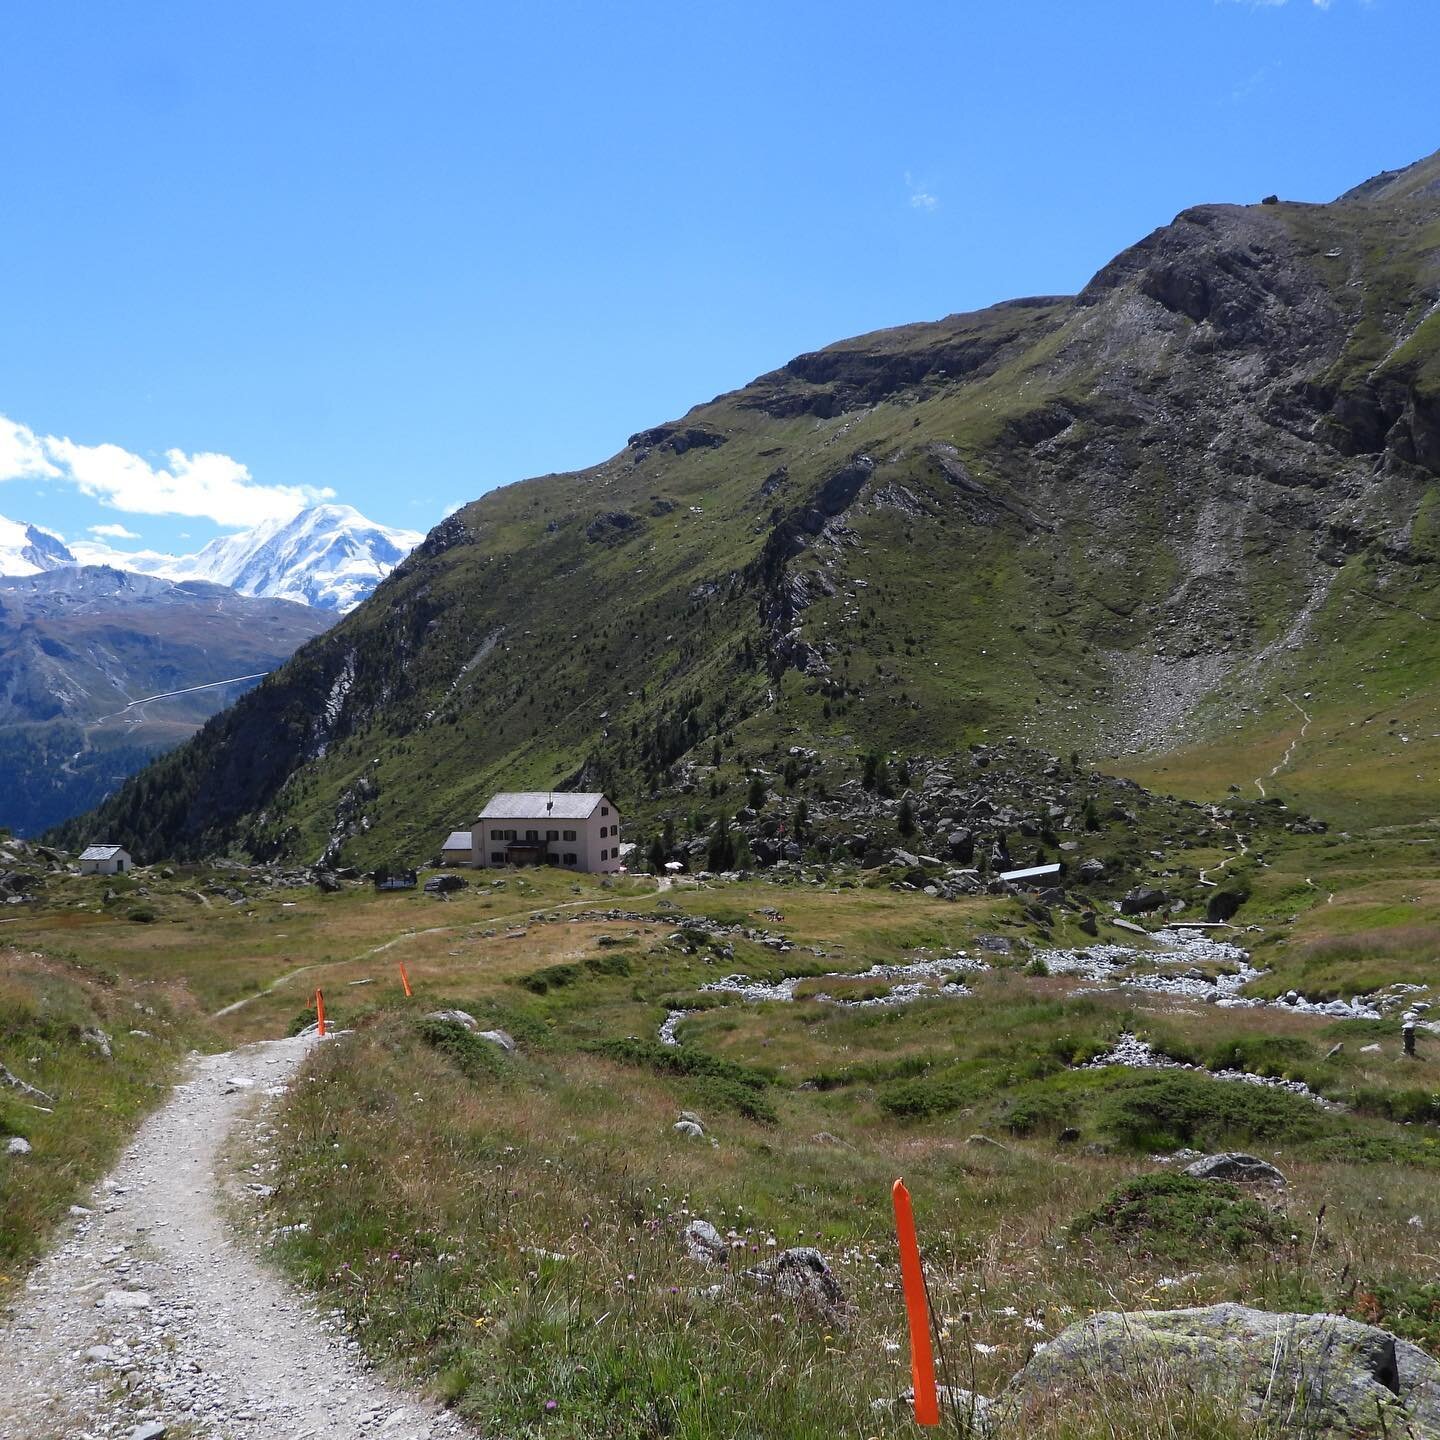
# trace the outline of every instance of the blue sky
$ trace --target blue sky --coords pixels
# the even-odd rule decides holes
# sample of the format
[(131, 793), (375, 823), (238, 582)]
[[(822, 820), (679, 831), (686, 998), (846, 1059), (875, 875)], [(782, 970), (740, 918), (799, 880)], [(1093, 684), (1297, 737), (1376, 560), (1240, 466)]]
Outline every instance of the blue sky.
[(152, 546), (186, 546), (327, 489), (380, 521), (424, 530), (450, 506), (513, 479), (600, 461), (638, 428), (662, 421), (801, 352), (849, 335), (1033, 293), (1073, 292), (1114, 253), (1194, 202), (1283, 196), (1316, 201), (1440, 147), (1433, 61), (1440, 48), (1437, 0), (996, 0), (722, 3), (448, 3), (0, 0), (0, 297), (6, 338), (0, 368), (0, 512), (81, 537), (90, 525), (120, 525)]

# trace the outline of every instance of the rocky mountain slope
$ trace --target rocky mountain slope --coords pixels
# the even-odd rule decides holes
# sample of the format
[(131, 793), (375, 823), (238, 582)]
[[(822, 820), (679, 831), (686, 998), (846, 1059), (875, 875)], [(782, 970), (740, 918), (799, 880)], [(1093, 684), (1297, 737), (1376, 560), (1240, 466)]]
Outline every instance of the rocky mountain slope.
[(792, 746), (815, 751), (809, 785), (829, 787), (867, 751), (941, 756), (998, 740), (1107, 762), (1185, 795), (1291, 796), (1346, 824), (1421, 818), (1434, 809), (1420, 778), (1440, 765), (1440, 595), (1440, 156), (1321, 204), (1206, 205), (1189, 210), (1112, 261), (1075, 297), (1039, 297), (852, 339), (795, 360), (673, 422), (641, 432), (602, 465), (498, 489), (448, 518), (360, 607), (178, 751), (131, 781), (101, 809), (101, 827), (148, 855), (240, 848), (261, 856), (380, 858), (425, 854), (495, 788), (582, 783), (611, 787), (634, 820), (735, 811), (757, 766), (773, 790)]
[(102, 568), (61, 564), (31, 576), (0, 579), (0, 825), (29, 834), (92, 805), (147, 759), (194, 733), (206, 719), (333, 621), (331, 614), (281, 600), (251, 599), (224, 587), (195, 581), (174, 582)]
[(215, 539), (193, 555), (176, 557), (155, 552), (121, 552), (93, 543), (79, 544), (75, 552), (84, 563), (103, 564), (175, 580), (203, 580), (231, 587), (245, 595), (271, 597), (347, 614), (424, 538), (417, 532), (378, 524), (348, 505), (328, 504), (307, 508), (288, 520), (267, 522), (251, 530)]
[(31, 575), (76, 562), (74, 556), (58, 537), (31, 524), (15, 522), (0, 515), (0, 575), (13, 576)]

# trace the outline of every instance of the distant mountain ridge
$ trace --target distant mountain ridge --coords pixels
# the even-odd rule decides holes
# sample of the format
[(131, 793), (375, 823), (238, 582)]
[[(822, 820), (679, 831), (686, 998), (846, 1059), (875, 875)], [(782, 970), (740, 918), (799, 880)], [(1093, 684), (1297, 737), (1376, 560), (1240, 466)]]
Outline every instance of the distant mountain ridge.
[(229, 586), (244, 595), (283, 599), (343, 614), (357, 606), (423, 538), (420, 533), (378, 524), (348, 505), (328, 504), (304, 509), (289, 520), (267, 522), (253, 529), (213, 540), (194, 555), (174, 556), (152, 551), (126, 552), (90, 542), (77, 542), (73, 548), (81, 563), (104, 564), (170, 579), (198, 579)]
[(187, 737), (215, 712), (285, 660), (296, 647), (334, 622), (332, 613), (288, 601), (244, 596), (229, 588), (200, 581), (173, 581), (107, 568), (62, 563), (30, 575), (0, 578), (0, 826), (31, 834), (94, 803), (143, 762)]
[(58, 537), (32, 524), (16, 522), (0, 516), (0, 576), (26, 576), (77, 563), (76, 558)]

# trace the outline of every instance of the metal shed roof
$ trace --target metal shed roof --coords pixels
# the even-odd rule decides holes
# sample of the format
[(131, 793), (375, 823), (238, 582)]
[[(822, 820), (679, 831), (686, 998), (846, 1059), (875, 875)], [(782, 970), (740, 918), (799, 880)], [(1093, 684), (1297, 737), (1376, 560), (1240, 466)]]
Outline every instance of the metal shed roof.
[(998, 878), (1005, 881), (1034, 878), (1051, 875), (1057, 875), (1060, 871), (1060, 865), (1056, 863), (1002, 872)]
[(597, 792), (501, 792), (493, 796), (478, 818), (482, 820), (491, 819), (582, 819), (589, 817), (606, 797)]
[(442, 846), (442, 850), (471, 850), (473, 843), (471, 831), (457, 831), (451, 833)]
[(78, 858), (83, 861), (102, 861), (114, 858), (118, 854), (123, 853), (121, 846), (109, 844), (97, 844), (87, 847)]

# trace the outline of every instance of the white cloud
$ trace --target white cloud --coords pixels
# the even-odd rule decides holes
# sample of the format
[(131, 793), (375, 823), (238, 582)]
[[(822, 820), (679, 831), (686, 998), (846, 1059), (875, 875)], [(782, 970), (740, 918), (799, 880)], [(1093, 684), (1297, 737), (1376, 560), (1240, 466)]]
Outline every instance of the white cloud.
[(250, 527), (267, 520), (287, 520), (305, 507), (333, 497), (333, 490), (322, 487), (267, 485), (256, 482), (245, 465), (223, 454), (202, 452), (190, 455), (176, 448), (165, 452), (163, 464), (155, 465), (115, 444), (83, 445), (61, 437), (38, 435), (29, 428), (0, 416), (0, 480), (42, 477), (67, 482), (108, 507), (127, 513), (205, 518), (220, 526)]
[(911, 208), (926, 212), (931, 212), (937, 209), (940, 203), (937, 197), (922, 183), (913, 179), (910, 171), (905, 171), (904, 181), (909, 194), (909, 203)]
[(27, 428), (0, 416), (0, 479), (58, 478), (59, 472), (46, 460), (40, 440)]
[(89, 533), (100, 537), (125, 540), (137, 540), (141, 538), (138, 534), (119, 524), (99, 524), (88, 526)]

